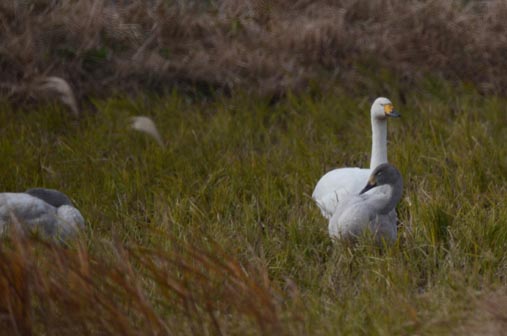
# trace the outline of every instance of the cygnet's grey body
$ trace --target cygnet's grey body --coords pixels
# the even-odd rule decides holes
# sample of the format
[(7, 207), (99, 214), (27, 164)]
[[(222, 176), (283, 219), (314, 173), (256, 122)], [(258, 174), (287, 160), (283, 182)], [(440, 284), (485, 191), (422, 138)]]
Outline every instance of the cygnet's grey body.
[(52, 237), (65, 240), (77, 234), (80, 230), (84, 228), (84, 219), (78, 209), (75, 208), (70, 200), (66, 195), (59, 191), (51, 189), (39, 188), (32, 188), (23, 193), (0, 193), (0, 232), (4, 232), (9, 224), (19, 224), (24, 231), (37, 231), (48, 237)]
[(385, 163), (378, 166), (372, 173), (365, 188), (359, 194), (351, 196), (339, 204), (334, 214), (330, 220), (328, 230), (331, 237), (353, 240), (362, 235), (365, 231), (369, 230), (374, 236), (378, 243), (383, 241), (390, 242), (395, 241), (397, 234), (397, 217), (394, 210), (401, 198), (403, 189), (403, 181), (400, 172), (392, 165)]

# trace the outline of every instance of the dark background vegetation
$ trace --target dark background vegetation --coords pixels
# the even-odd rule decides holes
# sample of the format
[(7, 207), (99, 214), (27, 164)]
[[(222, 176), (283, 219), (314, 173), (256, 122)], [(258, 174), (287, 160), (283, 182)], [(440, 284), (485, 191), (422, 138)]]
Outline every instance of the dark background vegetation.
[(372, 80), (382, 72), (391, 74), (390, 81), (397, 81), (404, 90), (408, 90), (428, 75), (440, 77), (455, 82), (465, 82), (482, 92), (504, 93), (507, 86), (507, 4), (503, 1), (348, 0), (334, 1), (283, 0), (161, 1), (116, 1), (94, 0), (61, 1), (47, 0), (26, 1), (4, 0), (0, 5), (0, 83), (3, 93), (23, 100), (33, 80), (41, 76), (59, 76), (70, 82), (79, 97), (108, 95), (114, 92), (162, 92), (177, 88), (207, 94), (211, 92), (229, 92), (236, 89), (277, 97), (289, 91), (300, 92), (307, 89), (322, 89), (336, 85), (358, 91), (381, 91), (391, 84)]

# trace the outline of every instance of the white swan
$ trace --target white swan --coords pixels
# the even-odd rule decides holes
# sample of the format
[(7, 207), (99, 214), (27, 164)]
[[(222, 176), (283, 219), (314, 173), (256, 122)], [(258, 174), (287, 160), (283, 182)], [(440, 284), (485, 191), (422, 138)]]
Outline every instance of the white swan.
[(335, 169), (325, 174), (318, 182), (313, 192), (312, 197), (320, 208), (322, 215), (328, 219), (332, 217), (335, 212), (340, 201), (348, 195), (357, 194), (365, 184), (372, 170), (380, 164), (387, 162), (387, 117), (399, 117), (400, 115), (394, 110), (393, 105), (389, 99), (382, 97), (378, 97), (374, 102), (371, 107), (372, 143), (372, 151), (370, 165), (370, 169), (350, 168), (345, 168)]
[(78, 209), (74, 207), (71, 201), (66, 195), (59, 191), (51, 189), (39, 188), (32, 188), (23, 193), (0, 193), (0, 232), (4, 232), (7, 228), (7, 224), (19, 224), (24, 231), (37, 231), (48, 237), (55, 238), (65, 241), (78, 233), (84, 226), (84, 219)]
[(329, 222), (328, 230), (331, 237), (352, 240), (362, 235), (368, 229), (379, 243), (385, 241), (389, 243), (395, 241), (397, 234), (397, 222), (396, 218), (391, 218), (389, 214), (395, 212), (395, 208), (401, 198), (403, 190), (403, 180), (399, 171), (393, 166), (387, 163), (378, 166), (372, 173), (365, 188), (358, 194), (349, 196), (339, 203), (337, 210)]

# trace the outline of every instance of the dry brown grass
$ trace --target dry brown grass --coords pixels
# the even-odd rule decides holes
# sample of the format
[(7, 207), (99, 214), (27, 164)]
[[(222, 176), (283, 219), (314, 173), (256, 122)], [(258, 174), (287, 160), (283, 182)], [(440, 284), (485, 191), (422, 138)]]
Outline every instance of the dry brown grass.
[(0, 63), (2, 92), (12, 98), (26, 96), (27, 83), (42, 76), (59, 76), (71, 82), (80, 98), (87, 94), (106, 94), (116, 91), (162, 90), (174, 87), (197, 87), (201, 90), (228, 90), (240, 88), (263, 94), (279, 94), (289, 90), (303, 90), (312, 80), (322, 85), (339, 82), (343, 86), (367, 85), (369, 77), (375, 75), (379, 67), (390, 71), (407, 86), (426, 73), (437, 74), (449, 79), (470, 82), (484, 90), (498, 92), (507, 87), (507, 33), (507, 4), (503, 1), (455, 1), (383, 0), (299, 1), (225, 0), (209, 2), (123, 1), (79, 0), (73, 2), (41, 0), (27, 1), (9, 0), (0, 4)]
[(91, 254), (86, 247), (67, 248), (32, 239), (28, 239), (12, 234), (11, 239), (0, 246), (0, 325), (3, 332), (12, 335), (43, 334), (68, 335), (73, 334), (128, 335), (151, 334), (155, 335), (188, 334), (200, 335), (229, 333), (242, 328), (266, 334), (285, 334), (281, 327), (280, 308), (284, 300), (281, 292), (270, 282), (265, 268), (258, 265), (243, 265), (225, 253), (217, 255), (220, 250), (219, 246), (213, 246), (213, 253), (196, 248), (175, 243), (174, 248), (164, 251), (145, 248), (138, 246), (125, 246), (104, 243), (102, 256)]
[(456, 329), (453, 334), (458, 335), (468, 334), (471, 335), (506, 335), (507, 319), (507, 314), (505, 310), (507, 299), (506, 288), (504, 287), (492, 292), (484, 294), (478, 299), (470, 305), (473, 309), (469, 313), (468, 319), (464, 320), (461, 326)]

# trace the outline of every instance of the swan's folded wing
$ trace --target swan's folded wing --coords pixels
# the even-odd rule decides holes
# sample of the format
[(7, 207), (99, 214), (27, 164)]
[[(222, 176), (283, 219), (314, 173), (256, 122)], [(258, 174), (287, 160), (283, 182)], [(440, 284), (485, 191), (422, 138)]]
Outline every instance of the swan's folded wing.
[(50, 205), (39, 199), (23, 193), (0, 193), (0, 226), (3, 230), (6, 223), (13, 221), (22, 225), (28, 229), (42, 229), (46, 234), (50, 235), (54, 234), (56, 221), (56, 209)]
[(313, 192), (312, 197), (316, 202), (325, 218), (330, 219), (335, 212), (340, 201), (347, 197), (349, 195), (355, 195), (359, 193), (366, 184), (371, 171), (370, 169), (350, 168), (339, 168), (331, 171), (325, 174), (318, 182)]
[(372, 208), (365, 206), (365, 202), (362, 195), (350, 195), (339, 202), (337, 209), (329, 221), (328, 229), (330, 237), (349, 239), (360, 236), (363, 231), (368, 228), (372, 212)]
[(397, 214), (395, 209), (387, 214), (383, 215), (376, 215), (372, 218), (371, 223), (371, 230), (377, 238), (378, 243), (382, 243), (382, 240), (387, 243), (391, 243), (395, 241), (397, 236)]
[(78, 209), (77, 209), (72, 206), (64, 205), (59, 207), (57, 211), (58, 220), (58, 234), (62, 237), (60, 238), (66, 239), (76, 235), (80, 230), (84, 229), (85, 222), (83, 217)]

